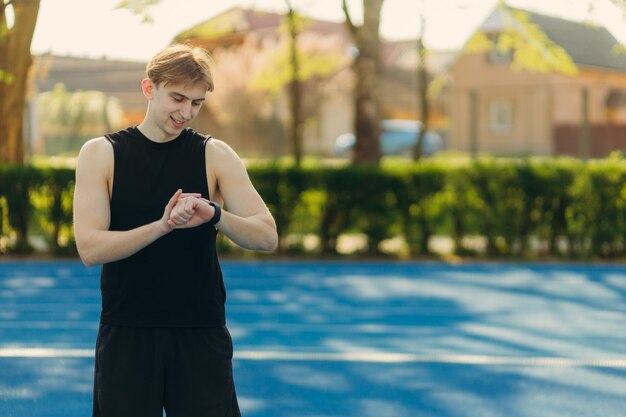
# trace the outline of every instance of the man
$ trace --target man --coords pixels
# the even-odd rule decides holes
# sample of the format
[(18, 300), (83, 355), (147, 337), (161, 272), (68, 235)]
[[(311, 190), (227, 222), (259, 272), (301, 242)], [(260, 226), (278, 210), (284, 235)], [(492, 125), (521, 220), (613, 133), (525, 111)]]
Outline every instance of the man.
[[(158, 53), (146, 66), (147, 78), (141, 81), (142, 92), (148, 101), (146, 115), (138, 126), (88, 141), (81, 149), (78, 160), (74, 201), (74, 227), (78, 252), (85, 265), (103, 264), (101, 274), (102, 310), (96, 346), (93, 417), (161, 417), (164, 407), (169, 417), (240, 416), (232, 374), (232, 341), (225, 325), (225, 290), (215, 245), (217, 229), (245, 249), (273, 251), (278, 243), (275, 221), (249, 179), (243, 163), (233, 150), (222, 141), (202, 135), (188, 127), (199, 111), (213, 85), (209, 58), (204, 50), (183, 45), (173, 45)], [(228, 210), (221, 209), (222, 202)]]

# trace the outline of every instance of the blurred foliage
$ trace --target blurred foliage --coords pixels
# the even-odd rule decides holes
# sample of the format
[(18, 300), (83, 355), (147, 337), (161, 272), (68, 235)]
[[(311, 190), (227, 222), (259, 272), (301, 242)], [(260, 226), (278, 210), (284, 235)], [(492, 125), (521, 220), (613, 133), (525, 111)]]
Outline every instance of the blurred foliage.
[(479, 53), (494, 50), (503, 55), (512, 54), (511, 69), (519, 71), (524, 70), (543, 73), (560, 73), (568, 75), (576, 75), (578, 71), (577, 67), (567, 52), (561, 47), (548, 38), (538, 25), (531, 22), (528, 13), (518, 10), (512, 10), (503, 4), (499, 5), (506, 21), (503, 31), (499, 35), (495, 36), (479, 31), (475, 33), (466, 44), (464, 48), (464, 53)]
[(34, 249), (29, 238), (33, 228), (44, 228), (51, 252), (56, 254), (65, 253), (71, 254), (75, 253), (73, 242), (72, 219), (72, 203), (74, 170), (66, 168), (41, 168), (30, 166), (8, 165), (0, 165), (0, 200), (5, 203), (0, 205), (2, 219), (0, 231), (0, 249), (14, 253), (32, 253)]
[[(209, 40), (238, 32), (237, 23), (232, 14), (223, 14), (206, 21), (193, 26), (177, 34), (174, 40), (176, 42), (184, 42), (190, 38), (197, 38)], [(139, 12), (143, 14), (145, 18), (145, 10)]]
[[(407, 250), (395, 255), (406, 257), (432, 256), (428, 245), (434, 236), (452, 237), (457, 255), (528, 258), (554, 257), (576, 259), (612, 259), (626, 256), (626, 161), (617, 154), (605, 159), (583, 161), (570, 158), (500, 159), (485, 157), (474, 160), (455, 158), (432, 158), (419, 163), (402, 162), (383, 163), (380, 167), (321, 164), (308, 160), (300, 169), (285, 161), (277, 163), (249, 163), (248, 170), (252, 181), (275, 217), (281, 239), (280, 253), (310, 253), (316, 256), (337, 254), (339, 237), (346, 235), (365, 236), (366, 243), (360, 250), (364, 256), (382, 256), (384, 242), (401, 236)], [(0, 165), (0, 250), (6, 252), (28, 252), (34, 250), (28, 242), (33, 232), (44, 235), (50, 251), (55, 254), (76, 254), (71, 224), (74, 169), (45, 166)], [(226, 254), (237, 250), (224, 237), (220, 246)], [(477, 249), (476, 240), (484, 242), (482, 249)], [(317, 244), (311, 247), (311, 236)]]
[(142, 17), (142, 23), (150, 23), (154, 21), (152, 17), (148, 13), (149, 8), (159, 3), (162, 0), (122, 0), (114, 7), (117, 9), (126, 9), (134, 14)]
[(77, 154), (81, 146), (89, 139), (99, 136), (104, 132), (113, 131), (124, 126), (123, 113), (119, 100), (107, 96), (103, 93), (96, 91), (86, 91), (68, 92), (63, 84), (57, 84), (53, 91), (41, 93), (37, 98), (37, 105), (40, 123), (39, 129), (41, 134), (36, 145), (37, 153), (50, 155), (69, 154)]
[(10, 84), (14, 82), (15, 78), (16, 77), (12, 74), (4, 70), (0, 69), (0, 83)]
[(29, 235), (29, 227), (31, 223), (31, 215), (33, 211), (33, 206), (30, 199), (31, 193), (41, 185), (42, 181), (42, 174), (40, 170), (20, 165), (0, 165), (0, 194), (6, 203), (5, 207), (7, 212), (8, 227), (2, 233), (13, 232), (14, 238), (9, 247), (12, 252), (21, 253), (29, 253), (33, 250), (28, 239)]
[(43, 179), (42, 183), (38, 190), (32, 193), (31, 200), (36, 213), (41, 213), (37, 218), (38, 226), (44, 230), (48, 245), (54, 254), (68, 254), (75, 253), (72, 225), (73, 215), (73, 206), (74, 170), (66, 168), (49, 168), (41, 170)]
[[(286, 42), (282, 42), (273, 52), (267, 63), (256, 75), (252, 82), (252, 88), (268, 92), (275, 95), (281, 93), (288, 84), (292, 82), (292, 77), (290, 65), (290, 55), (289, 46)], [(316, 76), (323, 77), (328, 75), (340, 68), (345, 60), (343, 56), (336, 52), (330, 51), (317, 51), (312, 48), (319, 44), (320, 38), (316, 43), (315, 39), (308, 43), (304, 43), (298, 50), (299, 76), (299, 81), (306, 81)]]
[(562, 73), (568, 75), (577, 75), (577, 68), (570, 56), (564, 49), (549, 39), (543, 32), (538, 25), (531, 23), (527, 13), (520, 11), (514, 11), (513, 14), (517, 22), (521, 24), (523, 30), (518, 30), (512, 22), (499, 38), (496, 47), (501, 52), (515, 51), (512, 66), (516, 70), (526, 70), (545, 73), (552, 72)]

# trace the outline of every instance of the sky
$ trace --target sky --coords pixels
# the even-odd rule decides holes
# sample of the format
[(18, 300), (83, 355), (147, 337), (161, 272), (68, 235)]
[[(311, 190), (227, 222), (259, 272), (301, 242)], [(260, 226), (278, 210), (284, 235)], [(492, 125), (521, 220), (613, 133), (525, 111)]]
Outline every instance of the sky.
[[(154, 21), (150, 23), (142, 23), (142, 19), (127, 10), (114, 10), (120, 0), (42, 0), (31, 49), (36, 54), (51, 52), (55, 54), (83, 57), (128, 60), (144, 62), (161, 49), (169, 44), (177, 33), (233, 7), (238, 6), (277, 12), (285, 12), (285, 0), (163, 0), (149, 12)], [(428, 17), (425, 38), (426, 47), (437, 49), (453, 49), (461, 47), (472, 33), (483, 21), (498, 0), (385, 0), (382, 11), (381, 37), (391, 40), (416, 39), (418, 35), (420, 10)], [(620, 42), (626, 44), (626, 16), (608, 0), (508, 0), (507, 4), (537, 12), (579, 21), (587, 19), (606, 26)], [(342, 22), (341, 0), (292, 0), (292, 4), (300, 13), (315, 18)], [(358, 22), (361, 17), (361, 0), (349, 0), (348, 4), (354, 20)], [(591, 1), (593, 9), (588, 8)]]

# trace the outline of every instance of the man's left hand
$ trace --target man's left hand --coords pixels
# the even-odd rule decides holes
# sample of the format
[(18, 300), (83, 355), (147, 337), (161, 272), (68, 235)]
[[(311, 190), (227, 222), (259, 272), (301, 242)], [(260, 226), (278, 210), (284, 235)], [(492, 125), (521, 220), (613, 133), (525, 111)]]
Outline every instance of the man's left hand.
[(215, 211), (214, 207), (208, 204), (208, 200), (192, 196), (188, 196), (179, 199), (170, 214), (170, 217), (167, 223), (173, 228), (189, 228), (198, 226), (209, 221), (214, 215)]

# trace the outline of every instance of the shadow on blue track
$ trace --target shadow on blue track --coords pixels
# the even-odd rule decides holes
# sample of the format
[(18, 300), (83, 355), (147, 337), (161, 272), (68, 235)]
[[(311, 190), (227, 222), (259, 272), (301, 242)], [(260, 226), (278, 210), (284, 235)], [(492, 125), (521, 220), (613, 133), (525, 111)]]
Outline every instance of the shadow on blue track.
[[(227, 318), (235, 345), (235, 379), (244, 417), (386, 417), (412, 417), (509, 416), (513, 417), (622, 416), (626, 387), (626, 331), (626, 268), (617, 266), (567, 265), (480, 264), (455, 266), (435, 263), (380, 263), (224, 262), (223, 267), (228, 293)], [(98, 268), (86, 268), (75, 262), (7, 263), (0, 263), (0, 350), (33, 348), (93, 350), (100, 306)], [(61, 357), (28, 357), (19, 354), (0, 357), (0, 416), (90, 416), (94, 360), (89, 355)], [(408, 355), (414, 359), (399, 363), (349, 358), (360, 353)], [(565, 359), (565, 363), (539, 364), (531, 362), (537, 358)], [(463, 357), (485, 357), (485, 363), (472, 363)], [(271, 359), (258, 359), (261, 353), (271, 353)], [(496, 361), (502, 358), (512, 358), (511, 363)], [(333, 354), (342, 354), (344, 359), (332, 359)]]
[[(497, 366), (470, 366), (451, 364), (389, 364), (316, 362), (304, 363), (283, 361), (264, 362), (238, 361), (235, 368), (241, 407), (246, 417), (277, 416), (414, 417), (501, 416), (522, 417), (537, 416), (620, 416), (623, 409), (626, 374), (625, 369), (579, 368), (524, 368)], [(92, 361), (87, 359), (15, 359), (1, 358), (0, 363), (3, 381), (0, 391), (2, 416), (84, 416), (90, 414), (91, 404)]]
[[(626, 371), (578, 368), (524, 368), (493, 366), (469, 366), (450, 364), (347, 364), (317, 363), (303, 364), (287, 363), (253, 363), (237, 368), (240, 391), (255, 393), (255, 397), (244, 397), (243, 404), (247, 406), (247, 416), (308, 416), (391, 417), (404, 416), (409, 417), (508, 416), (512, 417), (545, 416), (620, 416), (623, 408)], [(260, 374), (264, 379), (258, 380)]]

